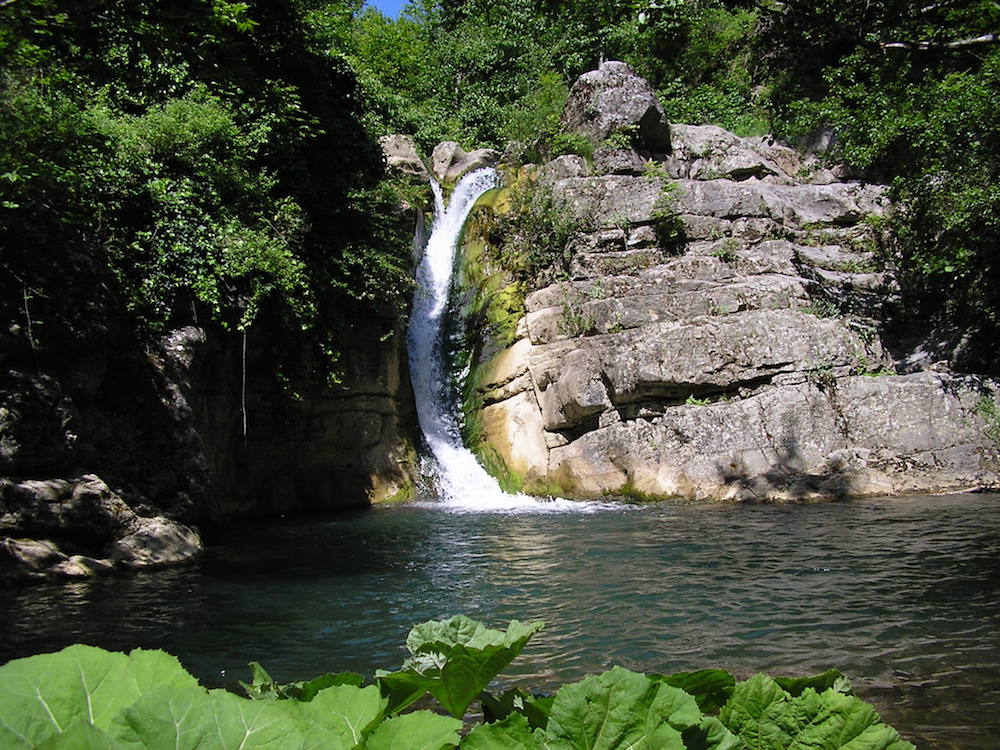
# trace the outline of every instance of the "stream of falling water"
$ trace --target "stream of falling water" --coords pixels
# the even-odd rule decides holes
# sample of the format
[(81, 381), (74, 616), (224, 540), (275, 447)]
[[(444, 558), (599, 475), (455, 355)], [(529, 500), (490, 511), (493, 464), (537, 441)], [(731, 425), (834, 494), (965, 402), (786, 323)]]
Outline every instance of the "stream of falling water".
[(420, 427), (436, 467), (436, 478), (442, 504), (453, 510), (503, 510), (518, 511), (594, 510), (604, 504), (575, 502), (561, 499), (547, 500), (503, 492), (496, 479), (486, 472), (463, 443), (457, 417), (458, 407), (449, 385), (444, 349), (444, 328), (458, 240), (463, 226), (476, 200), (488, 190), (498, 186), (499, 178), (495, 170), (483, 167), (470, 173), (460, 179), (446, 207), (440, 186), (432, 180), (435, 202), (434, 220), (424, 253), (416, 272), (416, 287), (408, 332), (408, 346), (411, 377)]

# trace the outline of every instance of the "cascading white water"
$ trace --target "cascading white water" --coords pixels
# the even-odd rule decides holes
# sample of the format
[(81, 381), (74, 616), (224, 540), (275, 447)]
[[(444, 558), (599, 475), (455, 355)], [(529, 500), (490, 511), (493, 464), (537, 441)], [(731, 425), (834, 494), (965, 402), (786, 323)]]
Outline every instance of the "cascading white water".
[(446, 208), (440, 186), (432, 180), (435, 202), (435, 214), (430, 236), (416, 274), (417, 283), (408, 332), (409, 362), (419, 424), (438, 469), (438, 483), (443, 502), (450, 507), (464, 509), (520, 509), (555, 510), (570, 507), (578, 511), (583, 504), (562, 500), (544, 502), (527, 496), (506, 494), (494, 478), (481, 467), (473, 454), (464, 446), (456, 417), (457, 407), (449, 391), (443, 348), (444, 325), (458, 239), (466, 219), (477, 199), (488, 190), (499, 185), (496, 170), (485, 168), (470, 173), (459, 181)]

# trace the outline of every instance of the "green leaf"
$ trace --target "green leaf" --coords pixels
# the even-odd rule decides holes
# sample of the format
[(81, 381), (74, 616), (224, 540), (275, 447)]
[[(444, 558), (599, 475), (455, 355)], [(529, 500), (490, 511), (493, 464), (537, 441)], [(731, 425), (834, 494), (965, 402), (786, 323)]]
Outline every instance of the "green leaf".
[(381, 724), (367, 740), (363, 746), (365, 750), (441, 750), (441, 748), (457, 746), (459, 741), (458, 732), (462, 726), (461, 720), (439, 715), (429, 711), (416, 711), (405, 715), (389, 719)]
[(250, 684), (239, 682), (249, 697), (256, 700), (291, 699), (308, 702), (312, 700), (320, 690), (339, 685), (352, 685), (360, 688), (364, 683), (363, 676), (352, 672), (329, 673), (310, 680), (282, 684), (276, 683), (266, 670), (257, 662), (248, 663), (253, 678)]
[(334, 740), (349, 748), (360, 745), (363, 740), (384, 719), (387, 702), (376, 686), (361, 687), (346, 684), (328, 687), (322, 690), (309, 702), (290, 702), (288, 708), (297, 710), (306, 728), (305, 736), (309, 747), (327, 747), (326, 743)]
[(760, 748), (761, 750), (786, 748), (791, 739), (777, 719), (787, 714), (787, 704), (790, 697), (773, 679), (762, 674), (757, 674), (747, 680), (737, 684), (730, 699), (720, 712), (719, 719), (728, 729), (742, 738), (749, 750)]
[(735, 750), (744, 748), (741, 739), (730, 732), (717, 718), (705, 716), (697, 727), (693, 727), (683, 732), (684, 745), (687, 750)]
[(736, 683), (735, 678), (727, 671), (720, 669), (706, 669), (692, 672), (682, 672), (669, 675), (648, 675), (652, 679), (679, 688), (695, 698), (700, 709), (706, 713), (718, 711), (728, 700), (732, 693)]
[(14, 660), (0, 668), (0, 746), (13, 750), (32, 747), (65, 730), (77, 719), (105, 730), (120, 711), (160, 685), (197, 686), (195, 678), (185, 671), (176, 658), (161, 651), (136, 650), (127, 655), (83, 645), (74, 645), (57, 652)]
[(531, 728), (525, 716), (515, 713), (502, 721), (494, 723), (485, 724), (475, 727), (462, 741), (461, 748), (469, 750), (541, 750), (545, 747), (543, 733), (536, 734)]
[(112, 729), (112, 734), (124, 747), (148, 750), (228, 750), (235, 747), (244, 750), (285, 750), (305, 747), (305, 729), (297, 716), (290, 712), (297, 704), (289, 702), (255, 701), (238, 697), (225, 691), (208, 691), (203, 688), (186, 688), (166, 687), (144, 697), (123, 712)]
[(850, 695), (851, 689), (849, 680), (839, 671), (833, 668), (817, 675), (804, 677), (775, 677), (774, 681), (784, 690), (794, 697), (799, 695), (807, 688), (812, 688), (820, 693), (831, 688)]
[(518, 688), (510, 688), (498, 696), (494, 696), (484, 690), (480, 695), (485, 722), (494, 722), (503, 720), (512, 714), (520, 714), (524, 716), (532, 729), (546, 727), (554, 696), (537, 696), (529, 694)]
[(874, 708), (859, 699), (832, 688), (819, 693), (811, 687), (805, 687), (800, 695), (793, 697), (781, 688), (776, 681), (764, 675), (756, 675), (747, 681), (737, 684), (732, 697), (720, 713), (720, 721), (744, 741), (747, 750), (903, 750), (913, 746), (900, 739), (898, 732), (882, 722)]
[(390, 694), (412, 697), (421, 689), (431, 693), (452, 716), (461, 719), (470, 704), (484, 689), (522, 650), (530, 638), (545, 625), (541, 621), (525, 625), (516, 620), (510, 622), (506, 632), (487, 628), (467, 617), (459, 615), (446, 620), (425, 622), (414, 627), (407, 636), (407, 647), (411, 654), (397, 675), (412, 675), (390, 677), (386, 676)]
[(124, 746), (119, 744), (108, 735), (88, 722), (76, 719), (65, 731), (53, 736), (36, 746), (36, 750), (123, 750)]
[(378, 670), (375, 674), (377, 684), (388, 701), (388, 706), (387, 710), (390, 715), (395, 715), (414, 703), (427, 693), (432, 680), (424, 676), (411, 671), (390, 672), (383, 670)]
[(208, 750), (233, 748), (279, 750), (287, 748), (353, 748), (359, 746), (384, 716), (385, 701), (375, 686), (363, 688), (343, 684), (320, 691), (311, 702), (250, 700), (219, 690), (208, 691), (202, 688), (165, 688), (148, 695), (123, 712), (116, 722), (113, 734), (124, 746), (149, 750)]
[(641, 674), (616, 667), (600, 675), (587, 677), (577, 683), (564, 686), (557, 692), (550, 716), (547, 732), (550, 747), (554, 749), (575, 748), (595, 750), (625, 747), (652, 750), (684, 749), (681, 731), (699, 724), (702, 716), (694, 699), (679, 689), (652, 680)]

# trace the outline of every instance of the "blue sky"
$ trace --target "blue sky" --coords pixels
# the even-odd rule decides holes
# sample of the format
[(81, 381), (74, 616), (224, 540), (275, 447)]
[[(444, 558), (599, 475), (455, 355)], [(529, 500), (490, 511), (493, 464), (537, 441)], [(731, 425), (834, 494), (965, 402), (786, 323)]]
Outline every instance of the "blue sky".
[(374, 7), (378, 9), (386, 16), (395, 18), (398, 17), (402, 9), (409, 0), (367, 0), (366, 4)]

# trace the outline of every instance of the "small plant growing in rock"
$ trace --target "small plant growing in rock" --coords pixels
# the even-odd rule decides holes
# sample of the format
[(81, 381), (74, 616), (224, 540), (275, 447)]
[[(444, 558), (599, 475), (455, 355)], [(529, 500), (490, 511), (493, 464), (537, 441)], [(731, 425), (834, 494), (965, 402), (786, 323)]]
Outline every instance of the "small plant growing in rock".
[(599, 148), (611, 150), (622, 149), (633, 149), (636, 138), (636, 129), (633, 125), (622, 129), (613, 131), (600, 143)]
[(741, 246), (735, 238), (730, 237), (723, 240), (715, 246), (712, 252), (712, 256), (726, 263), (733, 263), (737, 258), (737, 252)]
[(570, 337), (584, 336), (595, 328), (595, 321), (593, 317), (585, 308), (586, 301), (582, 295), (571, 287), (564, 286), (561, 302), (561, 308), (562, 314), (557, 327), (559, 332)]
[(683, 223), (680, 218), (679, 201), (679, 189), (676, 183), (668, 180), (663, 180), (661, 191), (654, 205), (651, 215), (653, 221), (652, 225), (660, 247), (664, 249), (680, 249), (685, 239)]
[(802, 311), (820, 318), (827, 318), (838, 317), (840, 312), (837, 306), (827, 299), (816, 299), (808, 306), (801, 308)]
[(997, 404), (995, 397), (989, 396), (982, 396), (977, 403), (976, 407), (976, 411), (983, 420), (984, 424), (983, 434), (989, 440), (993, 447), (994, 453), (994, 457), (1000, 457), (1000, 405)]

